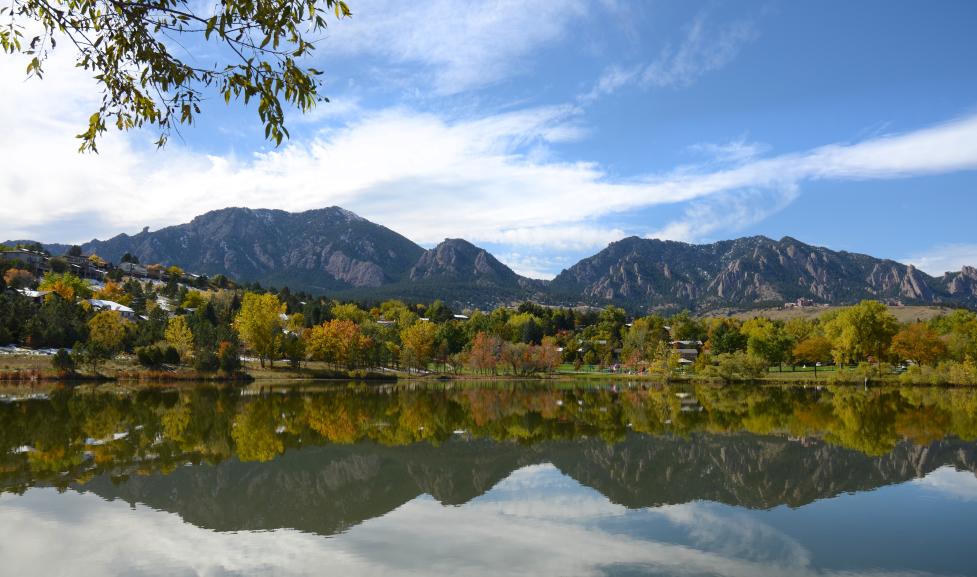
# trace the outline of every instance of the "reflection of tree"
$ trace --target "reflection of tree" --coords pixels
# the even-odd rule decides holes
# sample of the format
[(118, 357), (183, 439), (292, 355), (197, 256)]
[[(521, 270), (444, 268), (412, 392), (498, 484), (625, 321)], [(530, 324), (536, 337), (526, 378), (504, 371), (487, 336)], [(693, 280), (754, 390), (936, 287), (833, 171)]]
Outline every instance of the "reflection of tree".
[(371, 442), (396, 447), (425, 441), (438, 446), (462, 430), (468, 437), (530, 445), (559, 440), (600, 439), (607, 443), (619, 443), (629, 432), (690, 437), (697, 433), (749, 433), (800, 438), (816, 438), (870, 455), (884, 455), (904, 439), (921, 446), (948, 436), (977, 440), (977, 391), (966, 389), (823, 389), (696, 386), (691, 389), (665, 386), (617, 391), (608, 387), (546, 388), (503, 384), (489, 387), (424, 388), (349, 386), (312, 393), (299, 391), (263, 396), (244, 396), (232, 389), (197, 388), (179, 392), (146, 391), (133, 395), (57, 392), (48, 399), (0, 403), (0, 489), (10, 490), (29, 481), (60, 478), (72, 481), (109, 471), (130, 474), (164, 473), (188, 462), (220, 462), (234, 455), (246, 462), (271, 460), (293, 446)]
[(284, 445), (282, 439), (278, 437), (276, 431), (278, 424), (273, 404), (269, 402), (255, 402), (246, 404), (235, 420), (232, 435), (235, 442), (239, 459), (243, 461), (266, 461), (272, 459), (284, 451)]
[(879, 391), (871, 391), (866, 394), (850, 388), (840, 388), (834, 392), (833, 403), (836, 418), (829, 428), (827, 439), (840, 445), (858, 450), (869, 455), (881, 455), (891, 451), (898, 441), (899, 435), (896, 429), (896, 416), (898, 412), (898, 394)]

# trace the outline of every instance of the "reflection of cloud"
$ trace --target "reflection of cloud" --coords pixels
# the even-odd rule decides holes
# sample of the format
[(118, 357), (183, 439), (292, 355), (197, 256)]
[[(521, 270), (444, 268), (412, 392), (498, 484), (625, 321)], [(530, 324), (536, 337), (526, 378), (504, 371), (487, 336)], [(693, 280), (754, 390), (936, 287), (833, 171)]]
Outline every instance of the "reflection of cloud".
[(952, 498), (969, 501), (977, 501), (977, 475), (968, 471), (958, 471), (949, 465), (937, 469), (922, 478), (914, 480), (913, 483)]
[[(607, 565), (627, 565), (658, 574), (742, 577), (898, 575), (879, 571), (824, 573), (810, 567), (810, 554), (794, 541), (751, 516), (731, 513), (728, 507), (698, 503), (621, 514), (621, 508), (559, 473), (551, 464), (519, 469), (487, 494), (466, 505), (445, 507), (426, 495), (330, 539), (286, 529), (260, 532), (217, 533), (182, 522), (177, 515), (138, 507), (131, 509), (124, 501), (106, 502), (91, 494), (58, 494), (52, 489), (31, 489), (23, 496), (0, 495), (0, 557), (10, 575), (61, 574), (77, 576), (134, 573), (145, 575), (212, 575), (251, 574), (306, 575), (336, 574), (352, 577), (390, 575), (599, 575)], [(662, 524), (690, 532), (690, 545), (662, 542), (643, 537)], [(761, 548), (773, 554), (756, 555)], [(605, 529), (609, 512), (614, 519)], [(566, 515), (567, 511), (580, 511), (581, 515)]]
[(697, 546), (720, 552), (725, 555), (758, 560), (768, 560), (775, 559), (790, 565), (807, 566), (811, 561), (810, 552), (794, 539), (775, 529), (741, 512), (720, 512), (705, 504), (685, 504), (662, 507), (654, 511), (661, 514), (677, 525), (687, 528), (692, 540)]

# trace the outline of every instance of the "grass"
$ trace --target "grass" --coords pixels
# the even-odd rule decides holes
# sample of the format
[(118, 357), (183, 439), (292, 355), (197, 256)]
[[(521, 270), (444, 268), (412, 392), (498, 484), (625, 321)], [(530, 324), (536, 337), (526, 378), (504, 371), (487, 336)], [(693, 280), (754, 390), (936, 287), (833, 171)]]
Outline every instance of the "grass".
[[(719, 309), (708, 312), (705, 316), (726, 316), (743, 320), (747, 320), (756, 317), (765, 317), (774, 320), (788, 320), (796, 318), (814, 319), (830, 311), (848, 308), (844, 306), (819, 306), (815, 307), (791, 308), (787, 309), (777, 308), (771, 308), (742, 311), (735, 311), (728, 309)], [(947, 307), (931, 306), (911, 306), (889, 306), (888, 311), (895, 316), (900, 323), (910, 323), (918, 320), (925, 321), (951, 312), (953, 309)]]

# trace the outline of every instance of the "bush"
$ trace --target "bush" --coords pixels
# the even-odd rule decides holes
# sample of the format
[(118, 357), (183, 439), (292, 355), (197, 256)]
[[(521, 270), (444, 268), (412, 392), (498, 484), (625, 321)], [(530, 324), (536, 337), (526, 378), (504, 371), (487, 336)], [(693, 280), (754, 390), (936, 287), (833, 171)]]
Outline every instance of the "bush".
[(136, 349), (137, 362), (141, 365), (148, 368), (158, 368), (164, 365), (180, 365), (180, 356), (178, 351), (173, 347), (168, 345), (164, 347), (153, 345), (141, 347)]
[(75, 360), (67, 350), (62, 348), (58, 350), (52, 358), (51, 361), (53, 368), (58, 371), (60, 376), (66, 376), (74, 373), (76, 367)]
[(137, 359), (140, 365), (150, 368), (156, 368), (160, 366), (164, 363), (164, 355), (160, 348), (155, 346), (147, 346), (135, 349)]
[(181, 359), (179, 352), (175, 347), (171, 346), (167, 346), (163, 352), (163, 359), (166, 364), (175, 365), (180, 365)]
[(226, 373), (232, 373), (241, 369), (241, 363), (238, 348), (236, 344), (228, 341), (222, 341), (219, 346), (218, 355), (219, 369)]
[(194, 361), (193, 368), (199, 371), (216, 371), (219, 367), (219, 360), (216, 354), (212, 349), (202, 348), (196, 351), (194, 355)]

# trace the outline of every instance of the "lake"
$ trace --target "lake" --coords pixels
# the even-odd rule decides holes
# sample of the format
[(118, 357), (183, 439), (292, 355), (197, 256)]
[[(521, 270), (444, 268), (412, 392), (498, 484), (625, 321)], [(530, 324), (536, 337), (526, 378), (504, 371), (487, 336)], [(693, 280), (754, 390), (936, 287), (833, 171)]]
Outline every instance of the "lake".
[(3, 396), (0, 403), (0, 576), (203, 575), (573, 575), (872, 576), (977, 575), (977, 390), (924, 388), (897, 389), (602, 385), (588, 383), (493, 383), (489, 385), (329, 385), (162, 389), (133, 392), (58, 391), (43, 395)]

